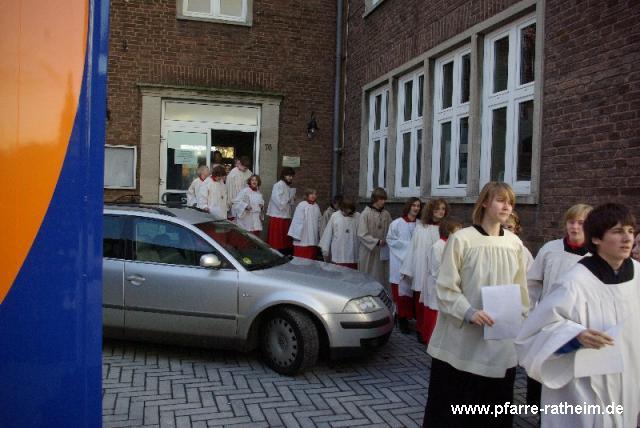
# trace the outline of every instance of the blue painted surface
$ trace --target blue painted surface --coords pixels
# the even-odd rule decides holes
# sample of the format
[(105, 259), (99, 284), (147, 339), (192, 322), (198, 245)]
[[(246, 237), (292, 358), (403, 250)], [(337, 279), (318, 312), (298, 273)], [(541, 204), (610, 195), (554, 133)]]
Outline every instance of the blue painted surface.
[(84, 75), (77, 113), (63, 168), (49, 208), (30, 252), (15, 282), (0, 309), (0, 427), (92, 427), (101, 425), (101, 372), (102, 286), (101, 282), (104, 131), (106, 96), (106, 81), (108, 26), (108, 1), (92, 0)]

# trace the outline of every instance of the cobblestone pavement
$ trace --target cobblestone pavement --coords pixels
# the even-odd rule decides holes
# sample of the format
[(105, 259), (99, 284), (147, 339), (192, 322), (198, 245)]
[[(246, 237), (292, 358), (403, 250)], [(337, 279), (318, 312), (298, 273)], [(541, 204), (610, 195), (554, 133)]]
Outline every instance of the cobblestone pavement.
[[(316, 367), (296, 377), (281, 376), (264, 365), (256, 354), (106, 340), (103, 346), (103, 427), (145, 426), (150, 427), (211, 427), (215, 426), (286, 427), (347, 427), (363, 425), (379, 427), (413, 427), (421, 425), (427, 390), (430, 362), (424, 346), (418, 343), (413, 335), (403, 335), (395, 331), (385, 347), (362, 358), (336, 362), (320, 361)], [(515, 403), (523, 403), (527, 384), (523, 373), (519, 372), (516, 382)], [(536, 419), (517, 417), (514, 422), (515, 427), (536, 427)]]

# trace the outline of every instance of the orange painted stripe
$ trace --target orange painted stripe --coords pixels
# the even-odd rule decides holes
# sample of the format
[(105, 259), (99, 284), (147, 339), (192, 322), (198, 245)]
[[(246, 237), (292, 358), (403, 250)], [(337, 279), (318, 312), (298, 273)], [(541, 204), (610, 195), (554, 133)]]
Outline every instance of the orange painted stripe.
[[(0, 0), (0, 96), (0, 226), (0, 304), (4, 300), (28, 254), (45, 215), (57, 183), (68, 145), (76, 113), (82, 81), (87, 37), (89, 8), (86, 0)], [(72, 220), (75, 213), (69, 213)]]

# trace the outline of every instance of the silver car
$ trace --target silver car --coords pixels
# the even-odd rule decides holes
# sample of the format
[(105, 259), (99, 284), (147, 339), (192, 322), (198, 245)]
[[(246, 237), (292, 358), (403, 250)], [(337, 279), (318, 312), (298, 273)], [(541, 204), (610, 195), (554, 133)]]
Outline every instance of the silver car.
[(393, 327), (390, 299), (380, 284), (362, 273), (335, 265), (284, 256), (253, 235), (230, 223), (193, 208), (138, 204), (129, 206), (107, 205), (104, 211), (103, 312), (105, 336), (248, 350), (259, 347), (266, 363), (276, 371), (285, 374), (294, 374), (314, 365), (320, 353), (327, 350), (333, 358), (385, 344)]

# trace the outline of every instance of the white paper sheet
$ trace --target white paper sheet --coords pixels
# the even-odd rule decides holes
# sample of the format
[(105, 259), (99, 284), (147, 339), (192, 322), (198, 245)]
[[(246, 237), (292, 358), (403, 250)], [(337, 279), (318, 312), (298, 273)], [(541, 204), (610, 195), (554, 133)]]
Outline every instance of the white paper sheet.
[(522, 320), (522, 308), (520, 287), (516, 284), (509, 284), (503, 285), (486, 286), (481, 289), (482, 294), (483, 310), (489, 314), (494, 321), (494, 325), (490, 327), (485, 325), (484, 328), (484, 340), (503, 339), (514, 339), (519, 332)]
[(390, 250), (388, 245), (384, 245), (384, 246), (380, 248), (380, 260), (383, 261), (388, 261), (390, 257)]
[(622, 354), (619, 342), (621, 323), (608, 329), (604, 332), (614, 339), (614, 346), (606, 346), (600, 349), (580, 349), (576, 352), (574, 364), (574, 376), (577, 378), (598, 375), (621, 373), (624, 367)]

